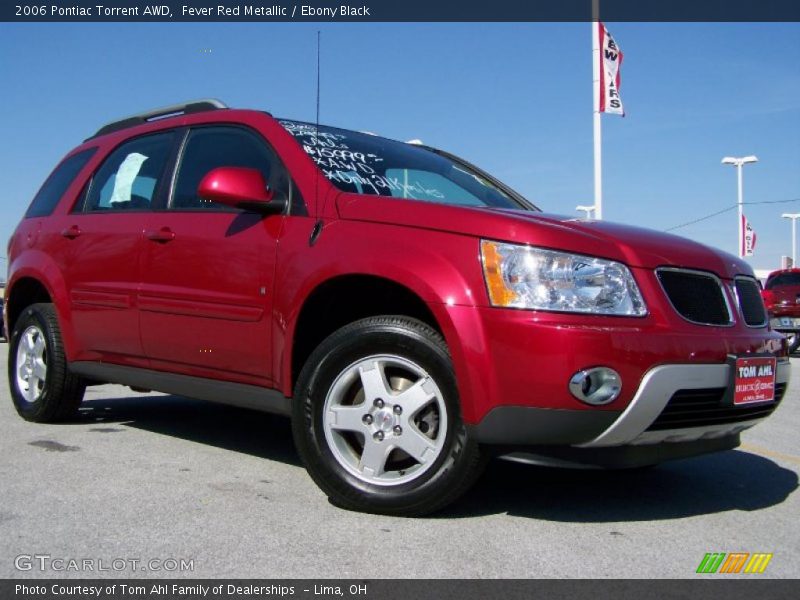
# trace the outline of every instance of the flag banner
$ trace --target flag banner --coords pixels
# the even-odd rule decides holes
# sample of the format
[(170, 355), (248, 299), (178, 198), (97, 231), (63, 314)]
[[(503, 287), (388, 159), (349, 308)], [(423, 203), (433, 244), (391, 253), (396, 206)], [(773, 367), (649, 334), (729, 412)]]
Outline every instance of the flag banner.
[(742, 239), (740, 256), (744, 257), (753, 256), (756, 243), (756, 234), (752, 226), (743, 214), (742, 217), (742, 225), (743, 239)]
[(623, 54), (602, 22), (598, 22), (600, 46), (599, 85), (599, 111), (624, 116), (624, 110), (621, 98), (619, 94), (621, 65), (623, 60)]

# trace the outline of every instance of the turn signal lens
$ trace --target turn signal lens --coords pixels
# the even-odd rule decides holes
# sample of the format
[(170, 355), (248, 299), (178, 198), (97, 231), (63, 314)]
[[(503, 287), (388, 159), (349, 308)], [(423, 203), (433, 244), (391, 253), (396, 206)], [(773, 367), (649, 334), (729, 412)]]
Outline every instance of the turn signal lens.
[(482, 241), (481, 244), (484, 272), (491, 303), (496, 306), (511, 306), (516, 298), (516, 294), (504, 284), (501, 267), (502, 257), (499, 252), (497, 244), (487, 241)]

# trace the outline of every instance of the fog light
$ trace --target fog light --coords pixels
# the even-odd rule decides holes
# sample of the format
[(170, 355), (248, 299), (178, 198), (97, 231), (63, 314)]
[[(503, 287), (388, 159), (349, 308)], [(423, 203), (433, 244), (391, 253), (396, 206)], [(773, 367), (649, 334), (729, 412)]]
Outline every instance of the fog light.
[(622, 385), (621, 378), (617, 372), (607, 367), (596, 367), (579, 371), (572, 376), (569, 382), (569, 389), (572, 395), (582, 402), (593, 405), (603, 405), (614, 401), (620, 394)]

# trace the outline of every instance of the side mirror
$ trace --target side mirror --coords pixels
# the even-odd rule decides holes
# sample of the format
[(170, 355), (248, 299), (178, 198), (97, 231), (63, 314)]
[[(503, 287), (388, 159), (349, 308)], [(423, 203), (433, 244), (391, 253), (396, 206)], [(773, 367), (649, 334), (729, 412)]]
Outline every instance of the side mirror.
[(219, 167), (206, 174), (199, 183), (197, 193), (199, 198), (232, 207), (263, 213), (279, 213), (285, 208), (285, 199), (277, 198), (274, 192), (269, 189), (261, 172), (257, 169), (238, 167)]

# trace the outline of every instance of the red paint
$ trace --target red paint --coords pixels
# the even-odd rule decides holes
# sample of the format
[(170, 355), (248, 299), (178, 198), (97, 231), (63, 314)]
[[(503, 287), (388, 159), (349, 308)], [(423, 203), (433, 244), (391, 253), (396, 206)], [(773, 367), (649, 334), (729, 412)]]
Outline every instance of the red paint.
[[(347, 275), (368, 275), (388, 279), (408, 289), (427, 305), (448, 343), (458, 381), (465, 421), (476, 424), (495, 405), (514, 405), (596, 410), (578, 402), (568, 393), (567, 380), (576, 370), (597, 365), (609, 365), (623, 377), (623, 395), (602, 410), (621, 410), (630, 400), (646, 370), (667, 363), (725, 363), (729, 354), (776, 351), (782, 337), (766, 328), (697, 326), (683, 320), (670, 306), (653, 272), (659, 266), (681, 266), (713, 272), (729, 282), (735, 274), (753, 275), (749, 265), (736, 257), (675, 236), (607, 222), (590, 222), (533, 212), (463, 208), (423, 202), (342, 193), (332, 186), (294, 138), (272, 116), (256, 111), (220, 110), (166, 119), (92, 139), (77, 148), (99, 147), (50, 217), (23, 219), (11, 240), (7, 298), (13, 298), (16, 284), (25, 277), (43, 284), (57, 307), (69, 360), (95, 360), (277, 388), (291, 397), (293, 365), (291, 361), (298, 317), (307, 298), (323, 283)], [(269, 142), (285, 164), (305, 203), (308, 215), (293, 216), (224, 212), (131, 211), (124, 214), (69, 214), (92, 172), (116, 146), (134, 136), (174, 126), (231, 123), (250, 128)], [(620, 261), (630, 266), (650, 312), (643, 318), (606, 317), (490, 308), (479, 258), (480, 238), (526, 243)], [(203, 190), (222, 187), (249, 200), (269, 201), (268, 195), (252, 198), (259, 183), (241, 169), (225, 169), (204, 179)], [(315, 244), (308, 243), (318, 220), (325, 225)]]
[(213, 170), (206, 175), (201, 181), (198, 188), (198, 195), (202, 198), (214, 202), (222, 203), (236, 207), (240, 203), (267, 203), (272, 199), (272, 195), (268, 190), (261, 172), (255, 169), (236, 167), (222, 167)]
[(771, 317), (800, 317), (800, 302), (797, 301), (800, 297), (800, 285), (775, 284), (775, 277), (784, 274), (796, 274), (800, 279), (800, 269), (792, 268), (793, 269), (777, 270), (769, 274), (766, 285), (769, 289), (762, 290), (762, 297)]

